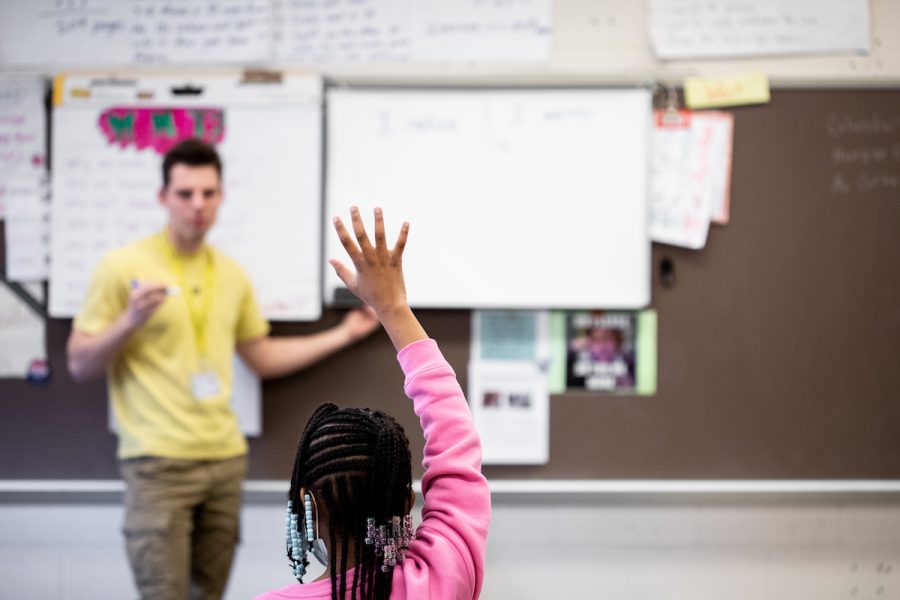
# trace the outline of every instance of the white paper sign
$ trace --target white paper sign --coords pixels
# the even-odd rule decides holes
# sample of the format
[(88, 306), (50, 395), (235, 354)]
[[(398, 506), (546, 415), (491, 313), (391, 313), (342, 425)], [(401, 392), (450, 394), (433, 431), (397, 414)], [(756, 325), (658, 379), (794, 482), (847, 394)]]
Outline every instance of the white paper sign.
[(478, 0), (206, 0), (31, 0), (0, 2), (0, 63), (12, 65), (88, 66), (198, 64), (264, 64), (272, 62), (314, 64), (353, 63), (402, 63), (412, 61), (520, 62), (546, 62), (551, 56), (553, 0), (519, 0), (498, 2)]
[(705, 245), (710, 221), (714, 214), (722, 222), (727, 221), (730, 177), (733, 118), (729, 113), (687, 113), (689, 121), (683, 126), (656, 126), (653, 132), (650, 180), (650, 236), (653, 241), (697, 249)]
[(547, 369), (550, 353), (548, 311), (473, 311), (469, 372), (469, 400), (474, 420), (482, 439), (483, 457), (484, 464), (543, 464), (549, 460), (549, 381)]
[(0, 79), (0, 218), (6, 217), (6, 277), (12, 281), (37, 281), (46, 279), (48, 271), (49, 228), (48, 179), (46, 160), (46, 118), (44, 81), (37, 78)]
[(668, 59), (847, 52), (867, 53), (869, 49), (869, 1), (864, 0), (649, 0), (649, 33), (654, 51), (659, 58)]
[(245, 63), (266, 61), (271, 58), (274, 21), (272, 3), (268, 0), (32, 0), (26, 1), (0, 1), (0, 56), (4, 64), (25, 65), (50, 65), (61, 67), (100, 65)]
[(536, 363), (494, 361), (490, 362), (472, 362), (469, 366), (469, 401), (475, 423), (481, 438), (484, 464), (543, 464), (549, 461), (549, 393), (546, 373), (541, 370)]
[(479, 0), (431, 0), (424, 2), (413, 0), (284, 0), (279, 24), (278, 61), (313, 64), (346, 63), (401, 63), (419, 61), (526, 62), (549, 61), (552, 37), (552, 0), (517, 0), (513, 2), (486, 2)]
[(260, 436), (262, 432), (262, 391), (260, 379), (244, 362), (237, 353), (235, 353), (233, 363), (232, 400), (232, 407), (236, 413), (241, 431), (248, 436)]
[[(0, 377), (25, 378), (31, 360), (46, 360), (45, 331), (44, 319), (38, 315), (5, 285), (0, 282)], [(42, 289), (38, 286), (28, 286), (27, 290), (33, 297), (42, 298)]]
[(521, 62), (541, 62), (549, 60), (552, 40), (552, 0), (518, 0), (501, 2), (478, 0), (430, 0), (426, 2), (412, 2), (413, 57), (419, 61)]

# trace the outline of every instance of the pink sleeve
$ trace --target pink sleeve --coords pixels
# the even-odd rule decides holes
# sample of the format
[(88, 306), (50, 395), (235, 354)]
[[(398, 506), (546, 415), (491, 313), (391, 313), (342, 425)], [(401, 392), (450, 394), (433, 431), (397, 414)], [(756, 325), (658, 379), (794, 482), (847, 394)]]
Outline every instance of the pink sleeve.
[(481, 445), (467, 403), (453, 370), (443, 357), (435, 341), (430, 339), (414, 342), (399, 352), (398, 359), (406, 376), (405, 391), (413, 400), (415, 413), (419, 416), (425, 439), (422, 487), (424, 501), (422, 519), (405, 559), (394, 572), (392, 599), (470, 599), (478, 597), (482, 587), (486, 544), (490, 514), (490, 493), (487, 482), (481, 472)]

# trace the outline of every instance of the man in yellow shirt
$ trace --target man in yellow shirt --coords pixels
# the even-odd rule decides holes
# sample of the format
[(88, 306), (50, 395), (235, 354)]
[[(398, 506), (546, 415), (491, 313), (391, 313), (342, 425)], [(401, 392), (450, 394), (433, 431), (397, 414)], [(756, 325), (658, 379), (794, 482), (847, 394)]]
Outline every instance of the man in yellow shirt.
[(246, 472), (247, 444), (231, 407), (233, 351), (237, 351), (250, 368), (261, 377), (277, 377), (303, 368), (371, 333), (379, 323), (372, 313), (360, 310), (350, 311), (339, 325), (315, 335), (269, 338), (269, 325), (260, 312), (247, 275), (234, 261), (205, 243), (222, 199), (221, 160), (213, 147), (194, 139), (175, 145), (163, 159), (163, 183), (158, 200), (168, 213), (168, 223), (162, 232), (110, 252), (96, 268), (84, 306), (75, 319), (67, 347), (69, 370), (80, 381), (105, 373), (118, 430), (120, 468), (126, 484), (124, 532), (129, 559), (142, 599), (219, 598), (224, 592), (238, 536), (241, 484)]

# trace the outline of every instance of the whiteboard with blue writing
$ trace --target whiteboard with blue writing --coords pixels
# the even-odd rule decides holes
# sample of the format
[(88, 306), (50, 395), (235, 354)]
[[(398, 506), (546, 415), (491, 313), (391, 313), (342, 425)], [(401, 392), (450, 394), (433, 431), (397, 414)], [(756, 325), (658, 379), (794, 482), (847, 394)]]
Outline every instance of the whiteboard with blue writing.
[[(373, 207), (383, 206), (389, 237), (395, 237), (403, 220), (411, 221), (411, 230), (404, 263), (409, 300), (415, 307), (482, 308), (634, 308), (648, 305), (650, 292), (650, 244), (647, 228), (647, 175), (651, 97), (644, 89), (505, 90), (399, 90), (332, 89), (327, 92), (326, 228), (334, 215), (347, 216), (350, 205), (359, 205), (370, 224)], [(334, 303), (344, 297), (341, 282), (328, 266), (324, 276), (325, 302)], [(326, 235), (326, 258), (344, 258), (344, 252), (331, 232)]]

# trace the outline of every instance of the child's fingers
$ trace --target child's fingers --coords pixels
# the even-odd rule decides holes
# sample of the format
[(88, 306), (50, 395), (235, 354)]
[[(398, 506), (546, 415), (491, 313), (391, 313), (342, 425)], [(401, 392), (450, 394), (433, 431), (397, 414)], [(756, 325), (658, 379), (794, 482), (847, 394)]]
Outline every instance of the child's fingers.
[(337, 275), (351, 291), (355, 289), (355, 277), (353, 272), (341, 262), (335, 259), (332, 259), (328, 261), (334, 269)]
[(407, 240), (409, 228), (409, 222), (404, 222), (401, 228), (401, 230), (396, 243), (392, 252), (395, 254), (397, 259), (401, 257), (405, 247)]
[(385, 230), (384, 226), (383, 213), (382, 209), (379, 207), (374, 208), (374, 229), (375, 245), (376, 249), (386, 249)]
[(351, 209), (351, 220), (353, 229), (362, 252), (370, 251), (372, 247), (363, 224), (358, 207), (354, 206)]
[(349, 233), (339, 217), (334, 217), (333, 222), (339, 239), (354, 264), (358, 264), (362, 257), (362, 255), (359, 249), (354, 243)]

